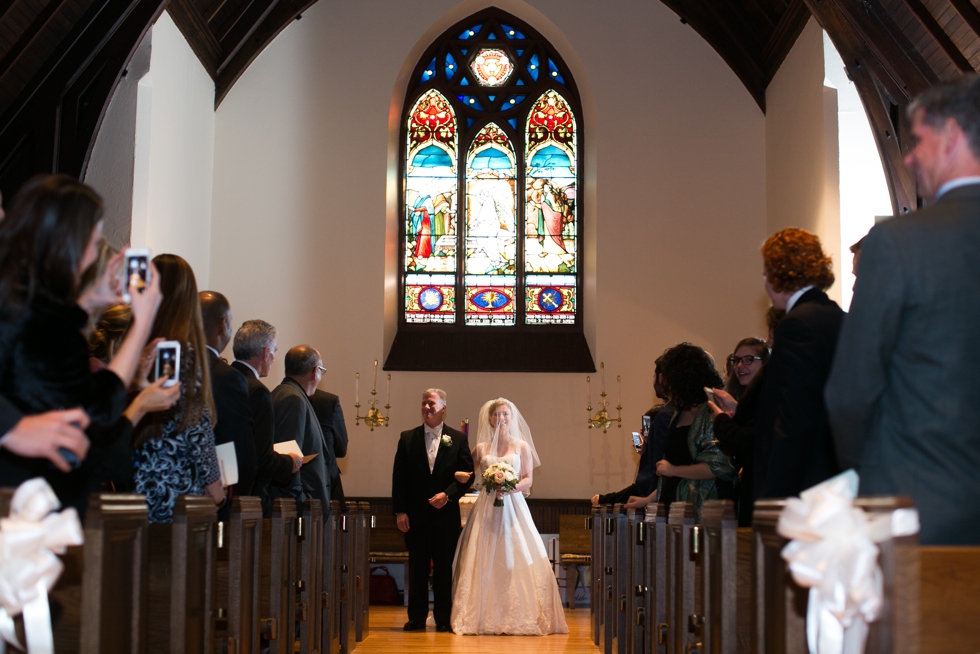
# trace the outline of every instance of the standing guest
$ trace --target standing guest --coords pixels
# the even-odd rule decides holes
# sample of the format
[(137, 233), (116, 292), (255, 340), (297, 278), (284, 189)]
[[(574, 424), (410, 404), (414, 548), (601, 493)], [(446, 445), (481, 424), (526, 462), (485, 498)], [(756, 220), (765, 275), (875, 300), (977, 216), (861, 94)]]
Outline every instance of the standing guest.
[(857, 276), (858, 265), (861, 255), (864, 239), (863, 237), (849, 247), (849, 249), (852, 254), (852, 275)]
[[(206, 344), (214, 404), (219, 418), (214, 428), (216, 445), (234, 442), (238, 472), (238, 482), (230, 489), (231, 493), (240, 496), (252, 495), (257, 469), (253, 432), (253, 423), (249, 402), (248, 384), (245, 376), (220, 358), (220, 354), (232, 339), (232, 317), (229, 302), (223, 294), (212, 291), (201, 291), (199, 295), (203, 327)], [(230, 514), (230, 506), (225, 505), (218, 519), (227, 519)]]
[(217, 505), (225, 501), (215, 449), (213, 422), (215, 414), (196, 280), (190, 265), (182, 257), (163, 253), (153, 259), (164, 298), (150, 337), (181, 342), (179, 377), (181, 384), (180, 399), (171, 410), (147, 415), (136, 428), (134, 443), (136, 450), (134, 479), (136, 492), (147, 497), (149, 523), (172, 523), (174, 503), (179, 495), (209, 495)]
[(770, 347), (766, 341), (752, 336), (739, 341), (732, 353), (726, 360), (726, 368), (728, 372), (725, 390), (736, 402), (740, 400), (743, 394), (753, 379), (768, 361), (770, 356)]
[(331, 495), (333, 499), (344, 502), (344, 495), (342, 486), (340, 470), (336, 460), (346, 456), (348, 443), (348, 436), (339, 397), (325, 391), (317, 389), (309, 399), (318, 418), (324, 438), (324, 442), (332, 465), (329, 470)]
[[(397, 528), (404, 533), (409, 556), (409, 580), (408, 619), (403, 628), (406, 632), (424, 630), (428, 612), (428, 581), (431, 568), (434, 604), (433, 613), (437, 631), (450, 632), (451, 626), (453, 588), (452, 569), (461, 524), (458, 500), (469, 488), (472, 482), (473, 462), (466, 435), (445, 425), (443, 419), (447, 408), (445, 390), (429, 389), (422, 394), (422, 425), (400, 434), (393, 466), (392, 496)], [(455, 476), (456, 472), (465, 473), (466, 482)]]
[(714, 433), (721, 451), (732, 459), (733, 464), (739, 471), (739, 482), (737, 492), (737, 510), (739, 525), (745, 527), (751, 526), (753, 506), (754, 467), (753, 448), (756, 409), (765, 374), (765, 366), (769, 358), (769, 345), (760, 339), (752, 337), (741, 340), (728, 360), (736, 374), (736, 382), (741, 390), (738, 398), (720, 389), (714, 391), (715, 400), (708, 402), (714, 418)]
[(640, 453), (640, 458), (634, 483), (620, 491), (602, 495), (596, 494), (591, 499), (592, 505), (626, 503), (633, 497), (647, 497), (656, 489), (657, 482), (656, 465), (663, 457), (665, 439), (674, 410), (674, 404), (668, 399), (663, 386), (663, 375), (661, 370), (663, 357), (661, 356), (655, 361), (654, 391), (657, 398), (666, 400), (666, 403), (655, 406), (647, 415), (651, 415), (651, 422), (649, 433), (644, 438)]
[(802, 491), (837, 474), (839, 469), (823, 396), (844, 313), (824, 292), (834, 281), (831, 260), (823, 251), (818, 236), (801, 229), (787, 228), (769, 237), (762, 248), (764, 265), (765, 287), (775, 309), (786, 311), (786, 315), (776, 326), (772, 353), (767, 369), (756, 415), (756, 429), (753, 449), (755, 498), (796, 496)]
[(252, 493), (259, 497), (262, 503), (264, 517), (271, 517), (272, 497), (270, 486), (275, 485), (279, 490), (275, 496), (295, 496), (287, 492), (296, 474), (296, 496), (301, 490), (298, 474), (302, 465), (302, 456), (295, 453), (287, 455), (276, 453), (272, 447), (275, 442), (275, 417), (272, 394), (260, 379), (267, 377), (274, 361), (277, 348), (277, 332), (274, 326), (262, 320), (250, 320), (243, 323), (234, 336), (233, 351), (236, 360), (230, 365), (246, 377), (249, 393), (250, 413), (253, 424), (253, 442), (257, 460), (257, 474)]
[(329, 471), (332, 463), (329, 452), (326, 448), (323, 433), (310, 399), (315, 392), (325, 370), (318, 350), (306, 345), (290, 348), (285, 357), (285, 378), (272, 392), (275, 417), (275, 435), (277, 442), (296, 441), (305, 457), (312, 455), (317, 455), (300, 469), (301, 493), (296, 499), (300, 505), (305, 498), (320, 500), (324, 509), (328, 508), (331, 497)]
[[(82, 331), (89, 323), (78, 284), (84, 272), (97, 259), (97, 246), (102, 234), (102, 200), (91, 188), (65, 175), (33, 177), (17, 194), (11, 204), (9, 216), (0, 222), (0, 397), (0, 444), (0, 486), (15, 486), (33, 477), (45, 477), (63, 504), (83, 510), (87, 499), (88, 471), (84, 466), (73, 470), (64, 453), (80, 462), (86, 457), (90, 443), (82, 431), (91, 424), (109, 426), (117, 420), (127, 405), (126, 390), (133, 378), (160, 303), (160, 288), (154, 274), (144, 294), (131, 289), (133, 324), (118, 350), (103, 372), (90, 372), (88, 346)], [(118, 295), (119, 287), (111, 285), (121, 259), (107, 268), (95, 287)]]
[(915, 173), (919, 194), (930, 203), (916, 212), (877, 224), (863, 240), (860, 269), (850, 313), (845, 321), (826, 396), (841, 466), (858, 468), (861, 494), (911, 495), (919, 511), (923, 545), (980, 545), (980, 428), (980, 405), (973, 392), (980, 363), (980, 181), (980, 79), (972, 74), (926, 92), (909, 107), (915, 145), (904, 161)]

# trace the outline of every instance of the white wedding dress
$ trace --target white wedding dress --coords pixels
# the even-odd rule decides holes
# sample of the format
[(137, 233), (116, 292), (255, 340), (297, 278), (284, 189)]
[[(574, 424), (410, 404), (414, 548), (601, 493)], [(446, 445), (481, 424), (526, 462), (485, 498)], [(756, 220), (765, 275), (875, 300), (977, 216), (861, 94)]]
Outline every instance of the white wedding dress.
[[(523, 494), (516, 492), (504, 496), (504, 507), (494, 507), (494, 495), (481, 491), (459, 540), (453, 567), (454, 595), (451, 625), (456, 634), (542, 635), (568, 632), (557, 583), (539, 534), (533, 522)], [(484, 456), (477, 467), (476, 478), (481, 480), (483, 470), (491, 464), (503, 460), (510, 464), (520, 479), (521, 469), (521, 456), (516, 453), (505, 457)]]

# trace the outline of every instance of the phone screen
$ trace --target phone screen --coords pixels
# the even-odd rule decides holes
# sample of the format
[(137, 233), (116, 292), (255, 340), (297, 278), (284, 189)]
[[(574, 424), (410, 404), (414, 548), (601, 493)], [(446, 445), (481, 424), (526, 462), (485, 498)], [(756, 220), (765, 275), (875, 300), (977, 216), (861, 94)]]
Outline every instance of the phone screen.
[(176, 377), (176, 373), (179, 364), (177, 347), (160, 347), (157, 351), (157, 359), (156, 364), (157, 378), (166, 377), (170, 379), (164, 386), (171, 386), (177, 382)]
[(149, 258), (145, 254), (128, 256), (126, 264), (126, 278), (127, 286), (135, 287), (139, 292), (143, 292), (146, 287), (148, 279)]
[(638, 451), (642, 448), (642, 442), (640, 434), (637, 432), (632, 432), (632, 436), (633, 444), (634, 448)]

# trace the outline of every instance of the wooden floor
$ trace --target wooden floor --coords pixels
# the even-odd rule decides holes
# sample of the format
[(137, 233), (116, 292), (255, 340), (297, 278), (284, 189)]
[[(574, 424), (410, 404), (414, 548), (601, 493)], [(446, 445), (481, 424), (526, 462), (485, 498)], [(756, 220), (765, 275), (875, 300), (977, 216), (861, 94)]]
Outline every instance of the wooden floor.
[(356, 646), (355, 654), (389, 653), (399, 651), (418, 653), (461, 653), (470, 654), (486, 652), (496, 654), (518, 654), (526, 652), (586, 652), (593, 653), (599, 650), (592, 643), (589, 632), (590, 611), (588, 607), (565, 611), (570, 634), (554, 635), (541, 637), (523, 636), (460, 636), (444, 633), (437, 633), (432, 627), (423, 632), (405, 632), (401, 629), (407, 618), (404, 607), (372, 606), (370, 614), (370, 636)]

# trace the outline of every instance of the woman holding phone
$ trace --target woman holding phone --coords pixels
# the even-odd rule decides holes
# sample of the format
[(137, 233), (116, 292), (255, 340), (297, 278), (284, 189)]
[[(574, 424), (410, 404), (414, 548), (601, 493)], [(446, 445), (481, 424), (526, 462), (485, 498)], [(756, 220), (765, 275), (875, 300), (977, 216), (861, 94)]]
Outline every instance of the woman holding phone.
[[(89, 321), (80, 292), (82, 275), (97, 258), (97, 246), (102, 237), (102, 200), (91, 188), (63, 174), (34, 177), (14, 196), (8, 216), (0, 222), (0, 397), (22, 415), (68, 419), (61, 429), (50, 430), (28, 449), (6, 439), (0, 452), (0, 486), (15, 486), (33, 477), (45, 476), (63, 504), (84, 510), (88, 471), (81, 462), (87, 454), (89, 441), (76, 435), (78, 428), (113, 424), (127, 405), (126, 389), (133, 379), (160, 303), (160, 286), (151, 283), (142, 294), (134, 294), (132, 305), (133, 322), (129, 332), (103, 371), (90, 372), (88, 346), (83, 332)], [(109, 267), (95, 285), (99, 289), (111, 288), (116, 271)], [(5, 438), (15, 437), (12, 429)]]
[(178, 365), (181, 391), (180, 398), (171, 410), (146, 415), (137, 427), (134, 438), (135, 454), (135, 470), (134, 479), (136, 492), (146, 496), (150, 523), (172, 523), (174, 503), (178, 495), (210, 495), (217, 505), (225, 501), (215, 449), (214, 426), (216, 415), (212, 394), (206, 347), (195, 276), (189, 264), (179, 256), (163, 253), (153, 259), (154, 270), (150, 284), (159, 283), (165, 296), (149, 337), (181, 343)]

